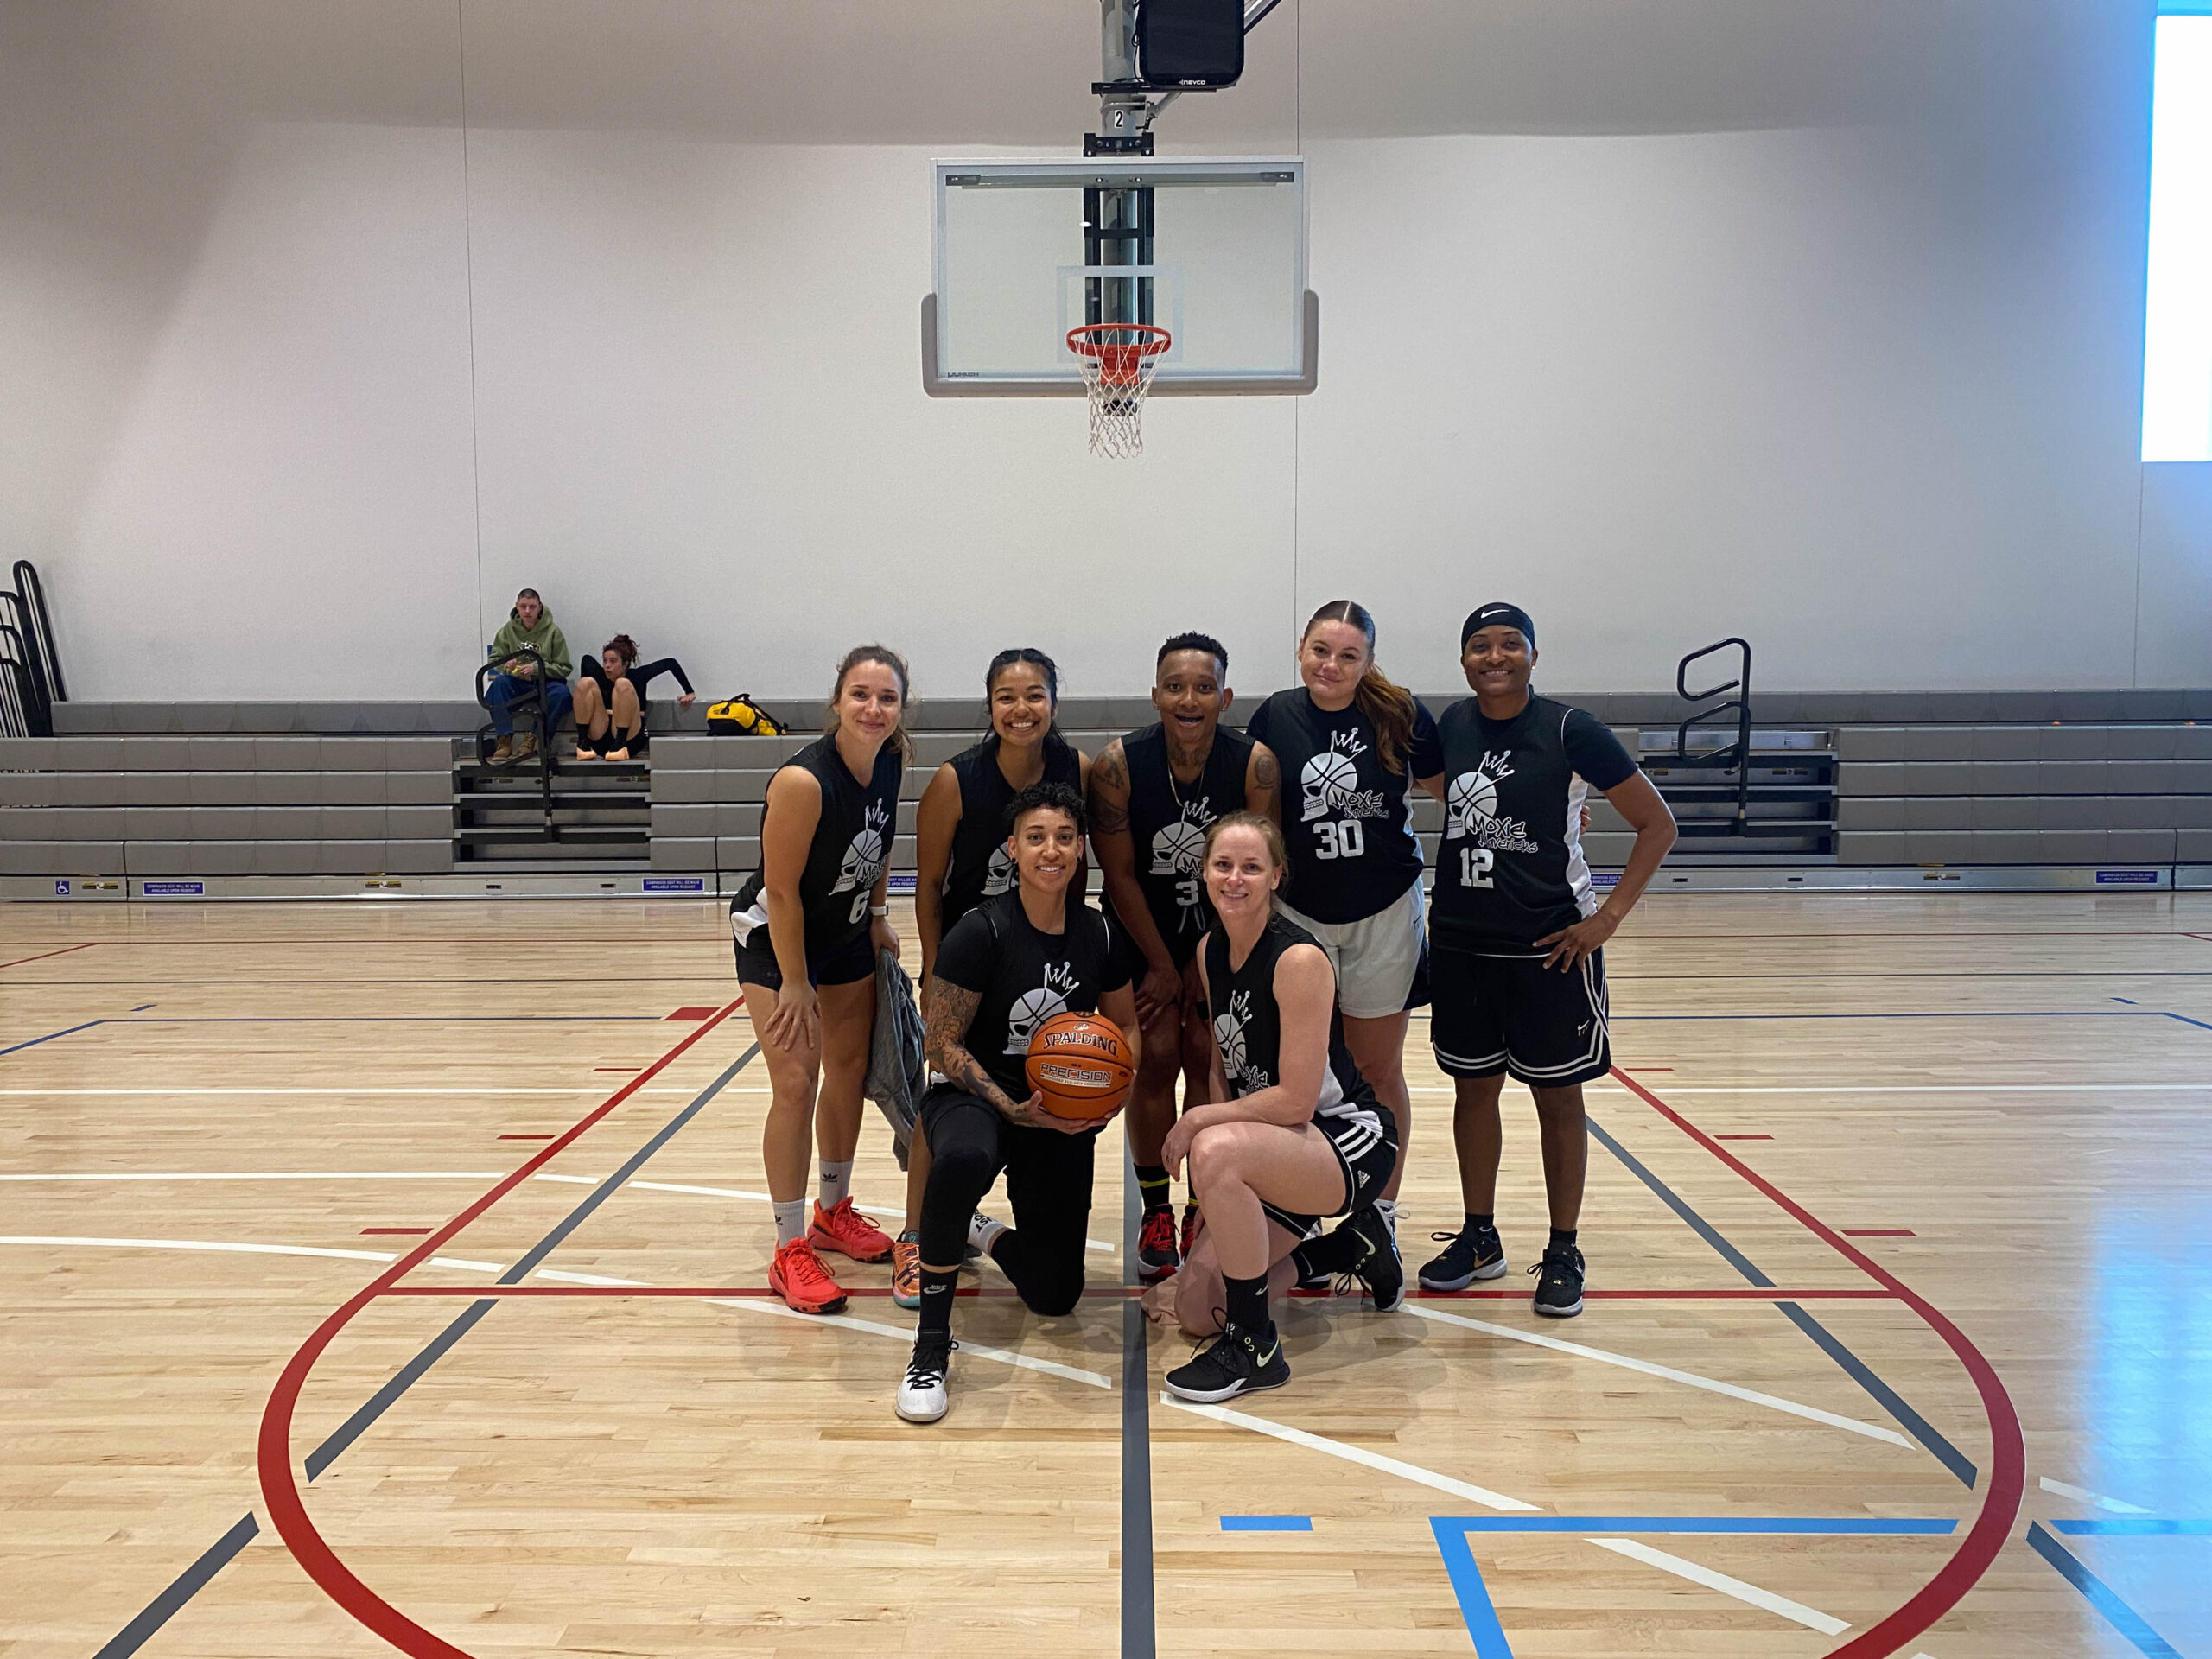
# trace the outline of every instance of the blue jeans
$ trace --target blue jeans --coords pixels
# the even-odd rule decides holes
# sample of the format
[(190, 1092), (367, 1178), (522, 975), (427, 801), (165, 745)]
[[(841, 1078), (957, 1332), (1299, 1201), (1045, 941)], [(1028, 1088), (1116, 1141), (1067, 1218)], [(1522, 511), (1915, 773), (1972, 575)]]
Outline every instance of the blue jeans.
[[(541, 683), (537, 679), (500, 673), (492, 677), (485, 695), (492, 713), (495, 733), (503, 738), (512, 734), (516, 721), (509, 706), (518, 699), (527, 697)], [(569, 713), (572, 691), (565, 680), (548, 680), (543, 683), (548, 733), (556, 732)]]

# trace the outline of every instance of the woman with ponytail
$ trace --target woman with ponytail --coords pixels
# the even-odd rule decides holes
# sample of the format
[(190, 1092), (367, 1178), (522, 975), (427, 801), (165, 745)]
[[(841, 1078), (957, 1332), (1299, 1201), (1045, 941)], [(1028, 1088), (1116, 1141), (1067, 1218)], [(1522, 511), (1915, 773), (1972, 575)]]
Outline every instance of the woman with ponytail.
[[(1441, 788), (1442, 760), (1434, 720), (1417, 698), (1387, 678), (1376, 662), (1376, 626), (1365, 607), (1341, 599), (1314, 612), (1300, 637), (1297, 659), (1301, 684), (1271, 696), (1246, 728), (1277, 755), (1284, 773), (1280, 812), (1290, 861), (1279, 901), (1291, 921), (1313, 937), (1334, 967), (1344, 1038), (1358, 1071), (1392, 1114), (1402, 1150), (1410, 1136), (1410, 1104), (1402, 1055), (1410, 1009), (1428, 1002), (1421, 849), (1411, 830), (1411, 797), (1416, 786), (1435, 795)], [(1395, 1194), (1403, 1168), (1402, 1155), (1377, 1206), (1395, 1235)]]

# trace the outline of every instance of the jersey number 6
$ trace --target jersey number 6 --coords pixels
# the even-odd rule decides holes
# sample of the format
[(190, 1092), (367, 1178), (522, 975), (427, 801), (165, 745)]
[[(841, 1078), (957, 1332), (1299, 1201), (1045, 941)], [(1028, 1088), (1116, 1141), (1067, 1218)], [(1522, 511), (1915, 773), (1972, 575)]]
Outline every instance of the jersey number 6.
[(1489, 873), (1494, 862), (1495, 855), (1493, 849), (1463, 847), (1460, 850), (1460, 880), (1463, 887), (1489, 888), (1493, 885)]
[(1319, 844), (1315, 855), (1318, 859), (1327, 860), (1360, 857), (1364, 852), (1363, 829), (1360, 820), (1348, 819), (1342, 821), (1323, 821), (1313, 825)]

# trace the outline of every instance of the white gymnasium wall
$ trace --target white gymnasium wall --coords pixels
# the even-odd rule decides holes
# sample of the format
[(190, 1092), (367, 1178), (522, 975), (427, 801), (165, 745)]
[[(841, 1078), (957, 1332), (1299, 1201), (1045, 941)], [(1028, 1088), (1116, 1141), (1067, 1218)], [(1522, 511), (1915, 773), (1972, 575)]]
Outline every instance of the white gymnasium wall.
[(1458, 614), (1473, 600), (1508, 594), (1537, 613), (1553, 685), (1657, 690), (1683, 648), (1741, 631), (1772, 688), (2202, 684), (2212, 672), (2212, 489), (2137, 454), (2150, 0), (1289, 0), (1255, 37), (1245, 85), (1166, 118), (1169, 152), (1303, 150), (1313, 177), (1313, 282), (1324, 302), (1322, 390), (1310, 399), (1162, 400), (1147, 413), (1147, 459), (1118, 467), (1084, 456), (1078, 404), (927, 400), (918, 389), (916, 308), (928, 281), (928, 158), (1059, 149), (1087, 123), (1090, 0), (966, 0), (927, 10), (881, 0), (150, 0), (0, 1), (0, 538), (47, 569), (78, 696), (457, 696), (518, 584), (543, 588), (580, 650), (620, 626), (684, 659), (703, 688), (812, 693), (843, 645), (880, 634), (911, 652), (923, 693), (967, 696), (989, 649), (1033, 639), (1056, 651), (1077, 692), (1135, 690), (1161, 634), (1190, 625), (1222, 632), (1249, 692), (1280, 683), (1297, 618), (1345, 592), (1376, 608), (1399, 677), (1449, 686)]

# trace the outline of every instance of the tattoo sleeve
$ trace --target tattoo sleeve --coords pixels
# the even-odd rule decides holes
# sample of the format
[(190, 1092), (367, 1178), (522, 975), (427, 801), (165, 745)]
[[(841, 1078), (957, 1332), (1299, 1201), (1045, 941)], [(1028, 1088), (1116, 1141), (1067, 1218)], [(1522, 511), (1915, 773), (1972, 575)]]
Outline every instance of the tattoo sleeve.
[(1255, 743), (1251, 759), (1251, 778), (1248, 793), (1249, 809), (1279, 820), (1280, 766), (1275, 756), (1264, 743)]
[(939, 980), (934, 982), (925, 1027), (925, 1054), (931, 1066), (955, 1086), (989, 1103), (1005, 1116), (1018, 1116), (1017, 1103), (1010, 1099), (964, 1046), (964, 1038), (981, 1000), (980, 993)]
[(1126, 833), (1130, 826), (1127, 805), (1128, 781), (1123, 753), (1119, 739), (1109, 744), (1091, 768), (1090, 788), (1091, 829), (1094, 834), (1109, 835)]

